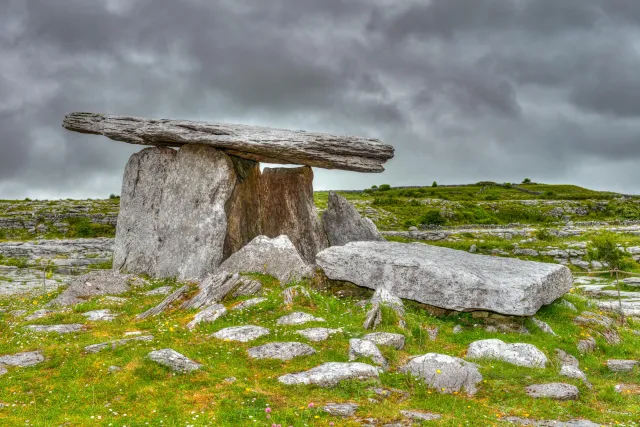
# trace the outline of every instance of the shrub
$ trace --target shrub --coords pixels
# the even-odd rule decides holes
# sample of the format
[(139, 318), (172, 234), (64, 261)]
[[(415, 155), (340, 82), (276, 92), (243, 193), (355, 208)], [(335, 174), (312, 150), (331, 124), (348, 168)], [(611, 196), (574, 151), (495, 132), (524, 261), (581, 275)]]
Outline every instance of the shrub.
[(388, 184), (383, 184), (378, 187), (378, 189), (381, 191), (387, 191), (391, 189), (391, 186)]
[(540, 228), (542, 229), (537, 230), (535, 234), (536, 238), (539, 240), (545, 241), (549, 241), (553, 240), (554, 236), (550, 233), (548, 229), (544, 228)]
[(631, 259), (631, 255), (621, 250), (617, 245), (616, 235), (610, 232), (606, 232), (593, 237), (591, 244), (589, 246), (589, 254), (591, 259), (601, 261), (607, 262), (611, 268), (615, 268), (622, 269), (624, 267), (628, 268), (634, 264), (629, 262), (629, 259)]
[(522, 184), (527, 184), (531, 183), (531, 179), (529, 178), (525, 178), (522, 182)]
[(373, 185), (372, 184), (371, 189), (378, 189), (378, 186), (377, 185)]
[(438, 185), (436, 181), (435, 180), (432, 184), (433, 189), (434, 188), (439, 186)]
[(438, 210), (430, 210), (420, 217), (419, 222), (426, 225), (444, 225), (446, 222), (446, 220), (441, 214)]
[(378, 206), (387, 205), (400, 205), (404, 204), (402, 200), (396, 198), (391, 196), (387, 196), (385, 197), (380, 197), (374, 198), (373, 202), (372, 200), (372, 205)]
[(110, 194), (109, 199), (113, 200), (116, 199), (120, 199), (120, 196), (115, 194)]

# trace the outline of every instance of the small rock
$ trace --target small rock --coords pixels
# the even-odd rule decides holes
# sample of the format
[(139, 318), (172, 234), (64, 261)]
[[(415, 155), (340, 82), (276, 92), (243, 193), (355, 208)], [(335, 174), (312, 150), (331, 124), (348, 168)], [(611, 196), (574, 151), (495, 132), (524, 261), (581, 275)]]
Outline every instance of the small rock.
[(329, 338), (329, 336), (337, 333), (342, 331), (340, 329), (318, 328), (310, 328), (302, 330), (296, 331), (296, 333), (303, 336), (309, 340), (314, 342), (318, 342), (323, 341)]
[(439, 328), (437, 326), (427, 327), (427, 332), (430, 340), (434, 342), (437, 338), (439, 332)]
[(192, 321), (187, 324), (187, 329), (192, 330), (200, 323), (205, 322), (212, 322), (223, 316), (227, 311), (223, 304), (214, 304), (197, 313)]
[(563, 422), (561, 421), (549, 420), (537, 421), (539, 420), (528, 419), (517, 417), (506, 417), (501, 420), (509, 422), (523, 426), (542, 427), (602, 427), (602, 424), (598, 424), (587, 420), (572, 420)]
[(0, 356), (0, 366), (4, 365), (8, 366), (23, 367), (27, 367), (34, 366), (44, 361), (45, 359), (41, 351), (32, 351), (30, 352), (24, 352), (10, 355)]
[(108, 371), (109, 373), (113, 373), (118, 372), (122, 370), (122, 368), (118, 366), (112, 365), (113, 366), (109, 366)]
[(584, 340), (580, 340), (577, 344), (577, 347), (580, 353), (584, 354), (585, 353), (589, 353), (595, 351), (596, 347), (596, 342), (594, 338), (592, 337), (588, 337), (590, 338)]
[(596, 313), (588, 312), (584, 312), (579, 316), (577, 316), (573, 321), (579, 324), (588, 326), (591, 325), (601, 326), (607, 328), (609, 328), (615, 324), (614, 320), (606, 316), (601, 315)]
[(405, 345), (405, 336), (401, 334), (385, 332), (376, 332), (368, 334), (363, 337), (364, 340), (368, 340), (378, 345), (387, 346), (393, 347), (398, 350), (402, 350)]
[(289, 287), (282, 291), (281, 295), (283, 299), (283, 303), (286, 305), (292, 305), (295, 298), (299, 297), (303, 297), (310, 298), (310, 295), (308, 291), (305, 287), (299, 285), (295, 285)]
[(515, 344), (509, 344), (497, 339), (490, 339), (486, 340), (482, 340), (471, 343), (467, 352), (467, 357), (471, 359), (479, 359), (483, 358), (499, 360), (519, 366), (542, 368), (546, 367), (547, 359), (546, 355), (534, 346), (530, 344), (517, 343)]
[(573, 356), (567, 353), (560, 349), (556, 349), (556, 354), (561, 364), (561, 366), (569, 366), (578, 367), (579, 365), (579, 361)]
[(374, 304), (371, 309), (367, 312), (365, 320), (362, 327), (366, 330), (369, 329), (373, 329), (377, 327), (381, 323), (382, 319), (382, 314), (381, 309), (379, 304)]
[(62, 324), (60, 325), (27, 325), (26, 328), (34, 332), (39, 332), (46, 333), (55, 332), (60, 334), (67, 333), (77, 332), (83, 330), (84, 326), (80, 324)]
[(31, 321), (40, 319), (52, 314), (57, 312), (53, 310), (44, 309), (41, 309), (36, 311), (23, 319), (26, 321)]
[(228, 341), (249, 342), (259, 338), (270, 333), (270, 330), (266, 328), (252, 325), (247, 325), (243, 326), (229, 327), (220, 330), (210, 336), (223, 340)]
[(278, 380), (282, 383), (288, 385), (295, 385), (302, 384), (306, 385), (313, 384), (322, 387), (333, 387), (343, 380), (360, 379), (358, 380), (375, 379), (379, 378), (379, 373), (378, 368), (367, 364), (354, 362), (352, 363), (328, 362), (304, 372), (282, 375)]
[(224, 382), (229, 383), (233, 383), (238, 380), (237, 379), (236, 377), (228, 377), (224, 379)]
[(463, 389), (470, 395), (474, 395), (477, 391), (477, 385), (483, 378), (478, 369), (477, 365), (458, 358), (436, 353), (430, 353), (414, 358), (401, 368), (402, 372), (409, 373), (420, 378), (428, 385), (441, 393), (449, 393), (458, 392)]
[(453, 329), (453, 334), (458, 334), (464, 331), (462, 326), (458, 324)]
[(534, 317), (530, 318), (534, 324), (544, 332), (552, 335), (556, 336), (556, 334), (553, 330), (547, 323), (540, 320)]
[(430, 421), (442, 419), (440, 414), (429, 413), (420, 411), (410, 410), (403, 410), (399, 412), (404, 417), (417, 422), (424, 421)]
[(272, 343), (268, 343), (261, 346), (250, 348), (247, 351), (250, 357), (254, 359), (277, 359), (285, 361), (290, 360), (296, 357), (313, 355), (317, 351), (308, 345), (297, 342), (274, 342)]
[(556, 400), (575, 400), (578, 398), (579, 392), (578, 388), (572, 385), (563, 383), (548, 383), (546, 384), (538, 384), (529, 386), (525, 388), (526, 393), (531, 397), (536, 398), (548, 398)]
[(359, 405), (351, 403), (328, 403), (323, 407), (324, 411), (334, 416), (349, 417), (354, 416)]
[[(0, 376), (1, 376), (7, 373), (8, 372), (5, 366), (4, 365), (0, 365)], [(4, 406), (0, 404), (0, 408)]]
[(352, 361), (360, 357), (369, 358), (376, 364), (383, 367), (387, 367), (387, 362), (383, 355), (373, 342), (368, 340), (354, 338), (349, 340), (349, 360)]
[(585, 373), (578, 368), (574, 366), (565, 365), (561, 367), (559, 374), (566, 377), (583, 380), (583, 382), (588, 383), (588, 380)]
[(110, 321), (114, 320), (117, 314), (113, 313), (108, 309), (103, 309), (99, 310), (96, 310), (83, 313), (84, 316), (90, 321)]
[(633, 360), (619, 360), (611, 359), (607, 361), (607, 366), (610, 371), (615, 372), (632, 372), (635, 366), (637, 366), (640, 362)]
[(194, 371), (200, 369), (202, 365), (171, 349), (168, 348), (164, 349), (153, 351), (148, 354), (148, 358), (162, 365), (169, 367), (171, 370), (185, 372)]
[(144, 293), (144, 295), (149, 296), (163, 295), (167, 295), (171, 293), (174, 289), (170, 286), (163, 286), (148, 291)]
[(307, 313), (299, 312), (295, 312), (281, 317), (277, 320), (277, 325), (298, 325), (310, 322), (325, 322), (325, 319), (313, 316)]
[(561, 305), (565, 307), (574, 312), (578, 312), (578, 310), (576, 306), (572, 303), (564, 299), (561, 299), (559, 303)]
[(155, 338), (151, 335), (145, 336), (139, 336), (132, 338), (118, 340), (91, 345), (84, 347), (85, 352), (90, 353), (96, 353), (100, 351), (108, 348), (115, 349), (115, 348), (126, 344), (130, 342), (139, 341), (151, 341)]
[(265, 301), (267, 301), (267, 298), (257, 297), (259, 298), (254, 298), (243, 301), (232, 308), (232, 310), (241, 311), (259, 304)]

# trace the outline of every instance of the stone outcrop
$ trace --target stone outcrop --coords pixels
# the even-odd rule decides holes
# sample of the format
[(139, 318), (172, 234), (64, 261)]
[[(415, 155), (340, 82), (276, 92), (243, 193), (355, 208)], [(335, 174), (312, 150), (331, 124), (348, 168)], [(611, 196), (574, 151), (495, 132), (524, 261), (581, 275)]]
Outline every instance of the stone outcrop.
[(256, 126), (233, 124), (198, 122), (183, 120), (149, 119), (125, 116), (78, 112), (67, 115), (63, 121), (63, 127), (74, 132), (103, 135), (115, 140), (134, 144), (177, 147), (192, 144), (214, 147), (224, 151), (231, 155), (255, 161), (279, 164), (298, 164), (333, 169), (341, 169), (364, 172), (382, 172), (384, 163), (393, 157), (394, 148), (375, 139), (332, 135), (312, 132), (283, 130)]
[(357, 210), (349, 203), (347, 199), (333, 192), (329, 192), (328, 201), (328, 206), (322, 217), (322, 224), (330, 245), (335, 246), (344, 245), (349, 242), (356, 241), (383, 241), (385, 240), (378, 231), (374, 223), (369, 219), (365, 217), (361, 217)]
[(569, 291), (572, 285), (572, 274), (566, 266), (472, 254), (462, 251), (416, 243), (408, 244), (393, 242), (351, 242), (344, 246), (333, 246), (324, 250), (317, 255), (317, 263), (329, 279), (347, 281), (357, 285), (374, 289), (387, 289), (397, 296), (442, 308), (463, 311), (486, 310), (509, 315), (532, 316), (542, 306), (550, 303)]

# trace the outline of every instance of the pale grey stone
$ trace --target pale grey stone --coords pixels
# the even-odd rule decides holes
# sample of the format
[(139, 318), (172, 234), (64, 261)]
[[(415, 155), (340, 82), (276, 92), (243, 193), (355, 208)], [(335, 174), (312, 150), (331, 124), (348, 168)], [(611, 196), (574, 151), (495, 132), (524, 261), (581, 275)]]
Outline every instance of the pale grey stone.
[(13, 310), (8, 313), (10, 315), (17, 318), (20, 317), (25, 316), (27, 312), (27, 310), (21, 309), (17, 310)]
[(620, 373), (632, 372), (635, 366), (639, 365), (640, 362), (635, 360), (621, 360), (611, 359), (607, 361), (607, 366), (610, 371)]
[(244, 326), (238, 326), (225, 328), (211, 335), (213, 337), (223, 340), (228, 341), (249, 342), (259, 338), (270, 333), (270, 330), (266, 328), (252, 325), (246, 325)]
[(462, 332), (463, 332), (463, 327), (461, 325), (457, 325), (453, 328), (452, 333), (454, 334), (458, 334)]
[(53, 300), (48, 303), (47, 306), (68, 306), (77, 304), (95, 296), (116, 295), (128, 292), (140, 283), (134, 275), (124, 274), (109, 270), (101, 270), (97, 271), (92, 271), (85, 275), (76, 278), (71, 282), (66, 290)]
[(568, 365), (563, 365), (560, 370), (559, 374), (563, 376), (576, 379), (580, 379), (586, 382), (588, 382), (586, 375), (586, 374), (577, 367)]
[(584, 354), (585, 353), (589, 353), (595, 351), (597, 345), (595, 340), (592, 336), (588, 338), (583, 340), (578, 341), (577, 346), (578, 349), (580, 353)]
[(497, 339), (488, 339), (476, 341), (470, 344), (467, 353), (467, 357), (471, 359), (479, 359), (483, 358), (490, 359), (499, 360), (519, 366), (538, 368), (545, 368), (547, 361), (547, 356), (534, 345), (521, 343), (509, 344)]
[(83, 313), (84, 316), (90, 321), (111, 321), (115, 319), (118, 315), (117, 313), (113, 313), (108, 309), (101, 309), (99, 310), (95, 310)]
[(563, 306), (569, 309), (574, 312), (578, 312), (578, 310), (576, 306), (572, 303), (564, 299), (560, 299), (559, 303)]
[(378, 231), (376, 226), (370, 219), (361, 217), (357, 210), (343, 197), (333, 192), (329, 192), (328, 199), (328, 206), (322, 217), (323, 227), (331, 246), (342, 245), (354, 241), (383, 241), (385, 240)]
[(550, 304), (569, 290), (572, 284), (572, 276), (570, 270), (564, 266), (497, 257), (470, 254), (466, 252), (418, 243), (408, 244), (393, 242), (351, 242), (344, 246), (334, 246), (321, 251), (317, 256), (317, 262), (329, 279), (348, 281), (364, 287), (389, 290), (396, 296), (443, 308), (462, 311), (480, 309), (511, 315), (532, 316), (543, 305)]
[(59, 325), (27, 325), (26, 328), (34, 332), (45, 333), (55, 332), (61, 334), (66, 333), (79, 332), (85, 327), (81, 324), (61, 324)]
[(400, 413), (404, 417), (417, 422), (426, 421), (432, 421), (441, 419), (442, 416), (439, 414), (429, 413), (420, 411), (412, 410), (401, 410)]
[(192, 298), (181, 305), (180, 309), (200, 309), (222, 301), (227, 295), (233, 292), (236, 288), (242, 284), (241, 277), (238, 273), (232, 273), (222, 270), (220, 270), (214, 274), (208, 275), (199, 285), (200, 291)]
[(525, 388), (526, 393), (531, 397), (536, 398), (547, 398), (557, 400), (577, 400), (579, 393), (579, 389), (573, 385), (562, 383), (549, 383), (545, 384), (538, 384), (529, 386)]
[(194, 371), (200, 369), (202, 365), (194, 361), (172, 349), (166, 348), (167, 349), (156, 350), (149, 353), (147, 357), (152, 360), (171, 369), (171, 370), (185, 372)]
[(381, 323), (382, 319), (382, 312), (379, 303), (374, 303), (369, 311), (367, 312), (363, 326), (364, 329), (374, 329)]
[(210, 306), (199, 312), (195, 315), (194, 319), (187, 324), (187, 329), (192, 330), (199, 324), (203, 322), (213, 322), (219, 318), (226, 314), (227, 310), (222, 304), (214, 304)]
[(271, 275), (276, 278), (283, 284), (313, 276), (313, 269), (304, 261), (291, 241), (285, 234), (272, 239), (262, 235), (256, 237), (241, 249), (233, 254), (220, 265), (220, 269), (231, 272), (251, 272)]
[(29, 352), (24, 352), (15, 354), (0, 356), (0, 366), (4, 365), (8, 366), (23, 367), (27, 367), (34, 366), (46, 360), (41, 351), (31, 351)]
[(305, 287), (299, 285), (295, 285), (287, 288), (281, 292), (281, 297), (282, 295), (284, 305), (292, 305), (295, 298), (299, 297), (303, 297), (310, 298), (310, 295), (308, 291)]
[(560, 349), (555, 349), (557, 357), (559, 360), (562, 366), (566, 366), (579, 367), (579, 363), (578, 359), (571, 355)]
[(371, 303), (374, 305), (378, 304), (382, 306), (386, 306), (392, 308), (400, 317), (404, 316), (404, 304), (400, 298), (387, 289), (381, 288), (375, 291), (371, 299)]
[(136, 319), (140, 320), (145, 319), (149, 317), (156, 316), (164, 311), (176, 301), (180, 299), (189, 291), (189, 285), (184, 285), (166, 297), (162, 302), (146, 311), (136, 316)]
[(288, 315), (283, 316), (278, 319), (276, 323), (279, 325), (299, 325), (310, 322), (325, 322), (325, 319), (311, 315), (307, 313), (301, 312), (295, 312)]
[(246, 277), (241, 277), (239, 286), (232, 292), (231, 297), (235, 298), (239, 297), (255, 295), (259, 293), (262, 289), (262, 284), (259, 280), (253, 279)]
[(534, 317), (530, 318), (534, 324), (544, 332), (548, 334), (556, 336), (556, 334), (550, 326), (545, 322), (538, 319)]
[(584, 325), (600, 326), (608, 328), (614, 325), (615, 321), (609, 317), (597, 313), (589, 312), (585, 312), (575, 318), (574, 321), (579, 324)]
[(108, 372), (111, 373), (115, 373), (121, 371), (122, 369), (121, 367), (113, 365), (112, 365), (108, 367)]
[(409, 373), (423, 380), (429, 386), (441, 393), (451, 393), (463, 390), (470, 395), (474, 395), (477, 391), (477, 384), (481, 382), (483, 378), (478, 369), (477, 365), (458, 358), (446, 355), (434, 353), (429, 353), (412, 359), (401, 368), (401, 372)]
[(297, 384), (308, 385), (313, 384), (322, 387), (332, 387), (345, 380), (357, 379), (361, 380), (376, 379), (380, 376), (378, 368), (367, 364), (355, 362), (350, 363), (332, 362), (328, 362), (307, 371), (291, 374), (284, 375), (278, 378), (279, 382), (288, 385), (299, 385)]
[(163, 286), (156, 288), (149, 291), (145, 292), (145, 295), (149, 296), (162, 295), (167, 295), (171, 293), (173, 289), (173, 287), (169, 286)]
[(233, 307), (232, 306), (232, 310), (239, 311), (245, 310), (246, 309), (260, 304), (263, 302), (267, 301), (267, 298), (259, 297), (258, 298), (254, 298), (243, 301)]
[(131, 342), (144, 341), (151, 341), (155, 338), (151, 335), (144, 336), (138, 336), (131, 338), (118, 340), (107, 342), (95, 344), (84, 347), (84, 351), (88, 353), (96, 353), (103, 350), (108, 349), (114, 349), (120, 346), (126, 345)]
[(501, 419), (506, 422), (509, 422), (523, 426), (542, 427), (602, 427), (602, 424), (595, 423), (588, 420), (572, 420), (568, 421), (546, 420), (540, 420), (526, 419), (518, 417), (506, 417)]
[(256, 347), (249, 348), (247, 351), (250, 358), (257, 359), (277, 359), (285, 361), (290, 360), (296, 357), (307, 356), (315, 354), (316, 350), (306, 344), (297, 342), (272, 342)]
[(353, 338), (349, 340), (349, 360), (352, 361), (360, 357), (369, 358), (376, 364), (385, 368), (387, 367), (387, 362), (385, 358), (374, 342), (364, 339)]
[(299, 330), (295, 332), (300, 335), (301, 335), (309, 340), (313, 342), (318, 342), (323, 341), (327, 339), (332, 335), (341, 332), (341, 329), (318, 328), (307, 328), (309, 329)]
[(359, 406), (358, 404), (350, 403), (327, 403), (323, 408), (323, 410), (331, 415), (336, 416), (347, 417), (351, 417), (355, 415), (355, 413)]
[(402, 350), (405, 345), (405, 336), (401, 334), (386, 332), (375, 332), (367, 334), (363, 338), (364, 340), (368, 340), (378, 345), (387, 346), (393, 347), (398, 350)]
[[(4, 365), (0, 365), (0, 376), (1, 376), (7, 373), (8, 371)], [(0, 405), (0, 408), (4, 407), (4, 405)]]
[(41, 309), (34, 312), (28, 316), (23, 320), (27, 321), (31, 321), (40, 319), (48, 316), (51, 314), (56, 313), (56, 311), (52, 310), (45, 309)]

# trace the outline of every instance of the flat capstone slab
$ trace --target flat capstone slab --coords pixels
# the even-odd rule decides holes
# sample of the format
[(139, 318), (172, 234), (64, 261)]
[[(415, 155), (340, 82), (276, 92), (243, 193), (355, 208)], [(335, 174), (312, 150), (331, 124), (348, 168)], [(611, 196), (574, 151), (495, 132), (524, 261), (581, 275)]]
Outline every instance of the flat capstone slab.
[(185, 372), (195, 371), (199, 369), (203, 366), (172, 349), (167, 348), (164, 349), (153, 351), (148, 354), (149, 359), (169, 368), (174, 371)]
[(62, 324), (58, 325), (27, 325), (26, 328), (34, 332), (43, 333), (49, 333), (53, 332), (61, 334), (65, 333), (69, 333), (78, 332), (84, 329), (84, 325), (80, 324)]
[(0, 366), (4, 365), (8, 366), (23, 367), (27, 367), (34, 366), (44, 361), (45, 359), (41, 351), (32, 351), (30, 352), (24, 352), (10, 355), (0, 356)]
[(557, 400), (576, 400), (579, 395), (579, 389), (573, 385), (562, 383), (549, 383), (545, 384), (538, 384), (529, 386), (525, 388), (526, 393), (531, 397), (536, 398), (547, 398)]
[(310, 322), (325, 322), (325, 318), (316, 317), (307, 313), (301, 312), (296, 312), (280, 317), (277, 321), (277, 325), (299, 325)]
[(379, 369), (368, 364), (355, 362), (351, 363), (333, 362), (328, 362), (307, 371), (284, 375), (278, 378), (279, 382), (288, 385), (316, 385), (322, 387), (332, 387), (345, 380), (351, 380), (356, 379), (360, 380), (377, 379), (379, 376)]
[(305, 356), (309, 356), (315, 354), (316, 350), (306, 344), (297, 342), (272, 342), (257, 347), (249, 348), (247, 351), (250, 358), (257, 359), (277, 359), (285, 361), (290, 360), (296, 357)]
[(239, 326), (224, 328), (212, 334), (211, 337), (226, 341), (250, 342), (270, 333), (269, 329), (263, 327), (252, 325), (246, 325), (244, 326)]

